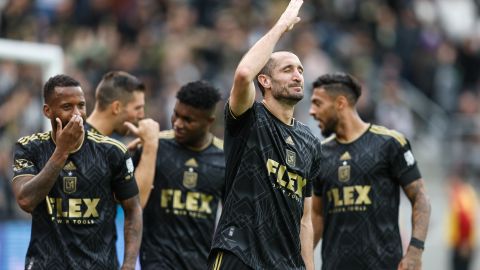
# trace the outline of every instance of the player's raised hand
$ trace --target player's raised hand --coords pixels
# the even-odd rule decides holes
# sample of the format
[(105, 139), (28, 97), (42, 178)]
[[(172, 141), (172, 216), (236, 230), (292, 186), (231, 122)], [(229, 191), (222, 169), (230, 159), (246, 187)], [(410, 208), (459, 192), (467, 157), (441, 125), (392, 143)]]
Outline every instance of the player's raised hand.
[(303, 3), (303, 0), (291, 0), (289, 4), (277, 22), (277, 24), (283, 26), (281, 27), (285, 27), (285, 31), (290, 31), (296, 23), (297, 23), (301, 20), (298, 16), (299, 11)]
[(153, 119), (147, 118), (148, 119), (143, 119), (138, 122), (138, 127), (137, 127), (133, 124), (129, 122), (125, 122), (124, 125), (136, 136), (142, 140), (142, 143), (149, 142), (157, 141), (158, 139), (158, 135), (160, 127), (159, 126), (158, 122), (154, 121)]
[(71, 152), (77, 149), (83, 138), (84, 132), (83, 122), (83, 118), (79, 115), (74, 115), (69, 121), (65, 127), (63, 127), (62, 122), (59, 118), (55, 119), (57, 124), (56, 135), (56, 146), (62, 150), (67, 152)]

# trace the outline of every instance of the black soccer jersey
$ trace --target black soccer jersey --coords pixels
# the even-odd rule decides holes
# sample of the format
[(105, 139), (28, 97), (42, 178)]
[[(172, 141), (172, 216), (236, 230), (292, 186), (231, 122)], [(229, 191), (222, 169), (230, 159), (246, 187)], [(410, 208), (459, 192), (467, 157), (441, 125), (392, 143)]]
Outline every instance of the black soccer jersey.
[[(214, 137), (212, 144), (205, 149), (200, 151), (191, 150), (177, 143), (175, 139), (173, 130), (161, 131), (156, 164), (156, 169), (153, 188), (144, 211), (144, 226), (142, 244), (140, 254), (142, 269), (187, 270), (206, 269), (207, 259), (212, 240), (219, 203), (223, 196), (225, 181), (225, 159), (223, 149), (223, 141)], [(134, 158), (137, 162), (139, 154)]]
[[(43, 202), (38, 205), (32, 213), (32, 225), (31, 238), (26, 257), (25, 269), (118, 269), (118, 263), (115, 244), (116, 237), (115, 233), (114, 220), (116, 208), (114, 195), (119, 200), (129, 199), (139, 193), (133, 173), (133, 163), (126, 152), (125, 146), (113, 139), (87, 131), (81, 147), (76, 151), (70, 154), (54, 185)], [(14, 179), (19, 176), (38, 174), (45, 165), (55, 150), (55, 144), (50, 132), (34, 134), (19, 139), (15, 146), (14, 165)]]
[(349, 270), (363, 269), (380, 270), (396, 269), (402, 257), (402, 245), (398, 225), (400, 186), (404, 186), (421, 177), (408, 141), (399, 133), (380, 126), (372, 125), (363, 135), (353, 142), (346, 144), (339, 143), (334, 137), (327, 139), (323, 144), (322, 149), (325, 158), (322, 163), (322, 167), (319, 177), (314, 182), (314, 194), (322, 197), (324, 220), (324, 227), (322, 247), (322, 269)]
[(311, 196), (312, 189), (311, 180), (317, 175), (320, 165), (320, 142), (305, 125), (293, 119), (292, 125), (286, 125), (269, 112), (262, 103), (255, 102), (253, 106), (241, 116), (236, 118), (232, 115), (227, 104), (225, 111), (226, 122), (225, 135), (226, 170), (226, 196), (224, 207), (215, 236), (212, 248), (229, 250), (253, 269), (305, 269), (301, 254), (300, 231), (300, 223), (303, 213), (304, 198)]

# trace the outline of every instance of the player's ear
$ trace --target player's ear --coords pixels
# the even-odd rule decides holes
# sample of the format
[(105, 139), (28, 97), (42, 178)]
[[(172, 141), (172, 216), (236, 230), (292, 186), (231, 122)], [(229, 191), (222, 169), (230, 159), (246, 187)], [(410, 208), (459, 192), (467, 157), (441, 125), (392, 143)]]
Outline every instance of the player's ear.
[(343, 109), (347, 107), (348, 105), (348, 101), (346, 97), (342, 95), (338, 95), (340, 96), (337, 96), (336, 101), (335, 99), (336, 107), (339, 109)]
[(120, 101), (118, 100), (113, 101), (111, 104), (110, 104), (112, 112), (116, 115), (120, 113), (122, 108), (122, 105)]
[(258, 74), (258, 80), (261, 85), (265, 88), (271, 88), (271, 80), (269, 76), (264, 74), (260, 74), (259, 76)]
[(52, 115), (52, 111), (48, 104), (44, 104), (43, 107), (43, 113), (47, 118), (51, 119)]

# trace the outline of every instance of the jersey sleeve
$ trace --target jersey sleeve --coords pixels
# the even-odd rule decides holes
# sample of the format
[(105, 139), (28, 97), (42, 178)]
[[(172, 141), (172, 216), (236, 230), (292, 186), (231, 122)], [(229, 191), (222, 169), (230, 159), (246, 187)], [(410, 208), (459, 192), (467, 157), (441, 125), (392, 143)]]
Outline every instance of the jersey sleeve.
[(388, 151), (391, 153), (390, 165), (391, 171), (392, 176), (397, 179), (401, 186), (405, 186), (418, 179), (422, 177), (419, 170), (410, 145), (409, 141), (405, 139), (404, 141), (400, 142), (396, 140), (392, 139), (391, 146), (392, 149)]
[(135, 196), (139, 193), (138, 187), (134, 175), (134, 164), (132, 159), (127, 152), (123, 153), (123, 152), (119, 150), (114, 153), (115, 157), (111, 159), (113, 163), (113, 180), (112, 187), (114, 192), (117, 199), (121, 200), (125, 200)]
[(310, 180), (307, 184), (307, 191), (306, 196), (308, 197), (312, 196), (312, 192), (313, 193), (318, 196), (321, 192), (320, 189), (317, 193), (317, 187), (315, 186), (319, 185), (319, 177), (321, 170), (321, 157), (322, 153), (321, 149), (321, 145), (320, 141), (316, 140), (314, 151), (314, 159), (312, 163), (311, 174)]
[(24, 144), (17, 142), (14, 148), (14, 152), (13, 171), (14, 175), (13, 179), (19, 176), (26, 175), (34, 175), (38, 174), (40, 170), (36, 164), (35, 156), (33, 153), (32, 144)]
[(132, 153), (131, 151), (133, 163), (135, 168), (137, 167), (141, 159), (141, 155), (143, 150), (143, 147), (144, 146), (136, 148)]
[(320, 152), (318, 155), (317, 161), (316, 165), (317, 165), (316, 169), (317, 169), (316, 173), (312, 179), (313, 193), (314, 195), (319, 196), (321, 197), (322, 195), (323, 184), (321, 174), (322, 176), (322, 167), (324, 158), (323, 153), (324, 152)]
[(230, 135), (234, 137), (240, 134), (242, 129), (250, 127), (250, 125), (254, 120), (254, 112), (256, 104), (256, 103), (249, 109), (241, 115), (239, 116), (235, 116), (231, 110), (230, 106), (229, 105), (229, 101), (226, 102), (224, 114), (225, 112), (225, 131), (229, 133)]

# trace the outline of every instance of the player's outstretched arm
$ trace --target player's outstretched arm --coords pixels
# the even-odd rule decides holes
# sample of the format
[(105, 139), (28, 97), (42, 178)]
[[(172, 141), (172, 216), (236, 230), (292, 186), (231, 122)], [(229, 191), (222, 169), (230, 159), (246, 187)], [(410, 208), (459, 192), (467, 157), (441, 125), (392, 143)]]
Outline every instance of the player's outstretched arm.
[(313, 194), (312, 205), (312, 214), (313, 236), (313, 248), (315, 248), (320, 240), (321, 238), (322, 240), (324, 225), (323, 212), (322, 197), (317, 196)]
[(276, 23), (270, 30), (270, 31), (254, 44), (250, 50), (244, 55), (235, 72), (233, 85), (231, 90), (229, 104), (231, 112), (236, 116), (241, 115), (251, 107), (255, 99), (255, 91), (254, 80), (257, 75), (265, 65), (269, 59), (277, 42), (284, 33), (292, 29), (295, 24), (300, 21), (298, 14), (299, 10), (303, 3), (303, 0), (291, 0), (288, 6)]
[(68, 157), (69, 153), (75, 150), (75, 149), (83, 139), (84, 130), (83, 129), (83, 119), (79, 116), (74, 116), (63, 129), (60, 119), (56, 118), (57, 124), (56, 137), (56, 147), (52, 155), (48, 161), (38, 174), (34, 176), (29, 175), (16, 177), (13, 181), (12, 188), (18, 204), (26, 212), (31, 213), (41, 201), (45, 199), (48, 194), (55, 183), (59, 174), (63, 167)]
[[(412, 239), (417, 242), (419, 241), (424, 242), (426, 238), (430, 219), (431, 208), (428, 196), (426, 194), (423, 179), (418, 179), (403, 188), (412, 205)], [(423, 253), (423, 249), (418, 247), (418, 243), (412, 245), (412, 241), (408, 247), (407, 252), (401, 261), (398, 268), (399, 270), (410, 269), (418, 270), (422, 269), (421, 264), (421, 257)]]
[(311, 216), (312, 208), (312, 197), (306, 197), (304, 201), (304, 207), (303, 214), (301, 222), (300, 234), (301, 248), (302, 257), (305, 264), (307, 270), (314, 270), (313, 253), (313, 244), (312, 240), (313, 236), (312, 215)]
[(143, 225), (142, 214), (142, 209), (140, 205), (139, 198), (140, 197), (136, 196), (122, 201), (121, 202), (122, 207), (125, 213), (124, 236), (125, 242), (124, 259), (123, 264), (121, 269), (124, 270), (131, 269), (135, 269), (136, 259), (138, 255), (140, 247), (141, 242)]
[(138, 128), (128, 122), (124, 123), (130, 130), (134, 134), (139, 137), (134, 141), (143, 145), (140, 160), (135, 170), (135, 177), (139, 189), (140, 203), (142, 207), (145, 207), (152, 189), (155, 173), (157, 153), (159, 140), (158, 136), (160, 128), (158, 123), (151, 119), (144, 119), (138, 122)]

